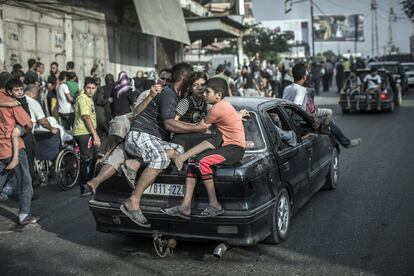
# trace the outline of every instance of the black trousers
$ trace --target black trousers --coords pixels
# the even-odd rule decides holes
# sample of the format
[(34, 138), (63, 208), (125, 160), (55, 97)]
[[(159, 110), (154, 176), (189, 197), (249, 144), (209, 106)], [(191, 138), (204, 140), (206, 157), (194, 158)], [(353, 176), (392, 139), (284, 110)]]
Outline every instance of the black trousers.
[(95, 152), (93, 144), (93, 139), (92, 135), (84, 135), (74, 136), (74, 138), (79, 147), (80, 151), (80, 170), (79, 181), (81, 192), (83, 192), (86, 182), (93, 178), (95, 161)]
[(59, 115), (61, 119), (62, 124), (66, 131), (67, 130), (71, 130), (73, 128), (74, 124), (75, 117), (75, 113), (70, 113), (62, 114), (64, 113), (59, 113)]
[(34, 179), (35, 174), (34, 169), (34, 162), (36, 150), (36, 146), (34, 136), (32, 133), (33, 132), (28, 132), (22, 137), (25, 145), (25, 150), (26, 150), (29, 168), (29, 171), (32, 179)]

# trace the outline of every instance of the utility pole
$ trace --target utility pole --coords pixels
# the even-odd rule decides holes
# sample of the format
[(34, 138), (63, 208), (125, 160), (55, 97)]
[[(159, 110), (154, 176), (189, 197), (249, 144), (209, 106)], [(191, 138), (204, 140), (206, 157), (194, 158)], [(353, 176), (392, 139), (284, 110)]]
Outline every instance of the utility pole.
[(389, 17), (388, 34), (389, 38), (388, 43), (388, 54), (391, 54), (394, 44), (393, 41), (392, 26), (396, 19), (395, 14), (393, 9), (391, 0), (389, 2), (390, 10)]
[(376, 0), (372, 0), (371, 3), (372, 24), (371, 28), (372, 36), (372, 55), (374, 58), (375, 54), (378, 56), (378, 37), (377, 18), (377, 14), (378, 4)]
[(311, 28), (312, 44), (312, 56), (315, 56), (315, 51), (314, 32), (315, 34), (314, 27), (314, 15), (313, 4), (313, 0), (310, 0), (310, 10), (311, 24)]

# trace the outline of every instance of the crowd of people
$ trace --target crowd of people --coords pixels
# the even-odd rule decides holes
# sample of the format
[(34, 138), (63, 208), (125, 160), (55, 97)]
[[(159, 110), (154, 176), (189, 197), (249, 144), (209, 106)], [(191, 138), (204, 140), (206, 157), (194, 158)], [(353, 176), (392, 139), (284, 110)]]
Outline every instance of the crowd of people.
[[(80, 174), (78, 182), (81, 196), (92, 196), (100, 184), (117, 173), (123, 174), (133, 191), (121, 207), (121, 211), (142, 228), (151, 226), (140, 209), (140, 202), (145, 189), (153, 183), (158, 174), (173, 162), (177, 170), (186, 169), (186, 189), (182, 204), (162, 210), (165, 214), (189, 219), (191, 214), (191, 202), (197, 179), (202, 179), (208, 193), (210, 205), (200, 214), (205, 217), (217, 216), (225, 212), (216, 198), (212, 166), (220, 164), (232, 165), (240, 161), (245, 153), (245, 136), (242, 122), (250, 114), (245, 110), (236, 111), (224, 98), (233, 95), (279, 97), (296, 103), (315, 118), (315, 125), (321, 123), (321, 132), (332, 133), (345, 148), (357, 146), (362, 140), (347, 138), (332, 119), (332, 110), (316, 107), (312, 101), (316, 91), (314, 65), (294, 64), (286, 59), (281, 67), (272, 62), (267, 65), (257, 53), (249, 65), (245, 65), (234, 77), (227, 69), (225, 64), (218, 66), (215, 75), (209, 77), (205, 72), (193, 71), (193, 67), (186, 63), (179, 63), (170, 68), (146, 74), (141, 70), (131, 79), (125, 71), (119, 73), (116, 82), (113, 74), (106, 74), (103, 85), (94, 67), (91, 71), (91, 76), (85, 78), (81, 88), (74, 62), (67, 62), (65, 71), (61, 71), (57, 62), (50, 63), (50, 76), (44, 77), (45, 65), (33, 59), (28, 60), (28, 71), (23, 73), (21, 64), (14, 65), (12, 73), (0, 72), (0, 184), (0, 199), (6, 200), (10, 190), (17, 190), (19, 202), (19, 223), (23, 225), (36, 223), (39, 218), (31, 215), (30, 206), (33, 193), (32, 184), (36, 142), (34, 131), (46, 131), (60, 135), (62, 143), (75, 140), (80, 152)], [(294, 134), (279, 130), (291, 146), (295, 144)], [(137, 172), (141, 167), (145, 167), (137, 180)], [(101, 164), (99, 172), (94, 172), (97, 163)], [(329, 73), (327, 67), (324, 76)], [(328, 86), (331, 80), (326, 79)]]

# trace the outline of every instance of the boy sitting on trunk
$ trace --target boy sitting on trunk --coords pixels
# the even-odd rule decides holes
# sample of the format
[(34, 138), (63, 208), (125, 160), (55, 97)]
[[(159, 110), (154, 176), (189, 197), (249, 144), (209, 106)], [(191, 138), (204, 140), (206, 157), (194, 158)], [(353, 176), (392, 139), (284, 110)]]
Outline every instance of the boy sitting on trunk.
[(206, 82), (207, 87), (204, 93), (207, 102), (213, 105), (207, 115), (205, 122), (207, 124), (214, 124), (222, 136), (223, 142), (221, 146), (217, 148), (209, 142), (205, 141), (180, 156), (184, 160), (195, 155), (196, 157), (189, 161), (187, 168), (186, 187), (185, 195), (181, 205), (161, 210), (167, 215), (180, 217), (186, 219), (190, 219), (191, 211), (191, 203), (194, 191), (198, 178), (202, 179), (208, 193), (209, 201), (209, 205), (200, 215), (204, 217), (213, 217), (224, 213), (224, 210), (218, 201), (216, 196), (213, 177), (213, 165), (234, 165), (242, 159), (245, 149), (245, 135), (241, 117), (230, 103), (223, 99), (228, 93), (228, 86), (226, 80), (219, 78), (212, 78)]

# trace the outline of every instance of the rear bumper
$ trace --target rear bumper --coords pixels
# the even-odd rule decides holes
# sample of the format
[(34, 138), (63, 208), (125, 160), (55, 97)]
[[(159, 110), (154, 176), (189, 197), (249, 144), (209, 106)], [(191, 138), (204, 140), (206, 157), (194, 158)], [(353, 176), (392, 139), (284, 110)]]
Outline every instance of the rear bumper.
[[(357, 110), (357, 100), (353, 99), (351, 100), (350, 101), (350, 106), (349, 108), (347, 100), (340, 100), (339, 103), (342, 109), (349, 110)], [(384, 101), (380, 101), (380, 105), (382, 110), (386, 110), (390, 108), (391, 108), (392, 103), (393, 99), (388, 99)], [(367, 110), (368, 108), (368, 104), (366, 100), (364, 99), (360, 99), (359, 102), (359, 110)], [(371, 110), (375, 110), (377, 107), (377, 101), (375, 98), (374, 100), (370, 100), (370, 104)]]
[(185, 240), (214, 240), (224, 242), (234, 246), (239, 246), (256, 244), (266, 238), (270, 232), (272, 220), (272, 211), (275, 201), (270, 201), (252, 210), (238, 211), (227, 211), (222, 215), (212, 218), (204, 218), (197, 216), (192, 216), (190, 220), (167, 216), (161, 212), (159, 208), (153, 207), (142, 207), (143, 212), (151, 225), (150, 229), (140, 227), (134, 223), (120, 211), (120, 204), (103, 202), (91, 200), (89, 206), (92, 212), (96, 222), (97, 231), (109, 233), (110, 232), (151, 237), (153, 233), (158, 233), (168, 237)]

